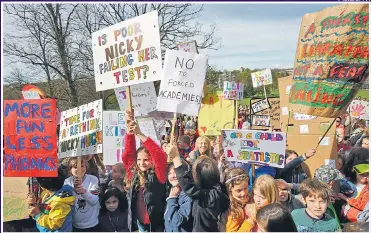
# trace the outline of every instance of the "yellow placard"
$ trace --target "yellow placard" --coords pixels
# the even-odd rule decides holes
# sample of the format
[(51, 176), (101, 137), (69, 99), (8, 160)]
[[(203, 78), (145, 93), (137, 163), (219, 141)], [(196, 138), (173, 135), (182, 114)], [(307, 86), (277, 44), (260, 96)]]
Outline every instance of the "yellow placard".
[(13, 177), (11, 178), (3, 177), (3, 212), (4, 222), (16, 220), (24, 219), (28, 218), (28, 206), (26, 200), (28, 192), (28, 188), (27, 183), (28, 178), (24, 177)]
[(208, 94), (203, 98), (199, 115), (198, 120), (198, 129), (200, 135), (217, 136), (221, 135), (221, 129), (232, 129), (234, 125), (233, 119), (234, 115), (234, 100), (228, 100), (224, 99), (222, 91), (217, 93), (212, 93)]

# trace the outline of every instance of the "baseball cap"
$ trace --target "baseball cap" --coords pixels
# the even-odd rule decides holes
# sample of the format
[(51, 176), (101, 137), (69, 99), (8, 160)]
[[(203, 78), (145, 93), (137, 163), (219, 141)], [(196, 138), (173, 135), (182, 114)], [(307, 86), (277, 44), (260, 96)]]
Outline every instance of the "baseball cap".
[(358, 164), (354, 166), (353, 165), (353, 170), (358, 174), (362, 174), (370, 172), (369, 171), (369, 164)]
[(320, 167), (315, 171), (315, 178), (322, 182), (327, 183), (327, 184), (335, 180), (340, 180), (344, 178), (344, 177), (341, 173), (341, 172), (336, 169), (335, 169), (328, 165), (324, 165)]

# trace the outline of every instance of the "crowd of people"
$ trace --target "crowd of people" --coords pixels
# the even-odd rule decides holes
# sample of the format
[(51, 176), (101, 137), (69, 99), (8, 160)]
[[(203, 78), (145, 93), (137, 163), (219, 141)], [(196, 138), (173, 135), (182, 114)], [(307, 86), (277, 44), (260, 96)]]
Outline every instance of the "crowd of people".
[[(324, 165), (316, 169), (313, 179), (309, 177), (301, 166), (304, 161), (318, 155), (315, 149), (308, 148), (302, 156), (287, 147), (284, 168), (278, 168), (227, 161), (220, 139), (197, 135), (197, 118), (178, 119), (177, 144), (171, 144), (169, 135), (164, 135), (160, 145), (142, 133), (135, 120), (132, 112), (127, 111), (127, 134), (125, 138), (125, 149), (122, 155), (122, 162), (111, 166), (104, 166), (101, 155), (88, 155), (82, 157), (80, 169), (77, 157), (60, 160), (57, 177), (36, 178), (41, 192), (31, 192), (27, 197), (30, 219), (4, 223), (4, 231), (25, 231), (25, 225), (20, 229), (22, 224), (28, 224), (28, 230), (50, 231), (69, 232), (151, 232), (178, 232), (205, 231), (216, 232), (220, 231), (233, 232), (273, 232), (277, 231), (302, 232), (368, 231), (369, 167), (368, 130), (363, 120), (355, 122), (346, 130), (341, 118), (336, 119), (338, 141), (339, 157), (335, 167)], [(136, 135), (141, 141), (141, 147), (136, 149)]]

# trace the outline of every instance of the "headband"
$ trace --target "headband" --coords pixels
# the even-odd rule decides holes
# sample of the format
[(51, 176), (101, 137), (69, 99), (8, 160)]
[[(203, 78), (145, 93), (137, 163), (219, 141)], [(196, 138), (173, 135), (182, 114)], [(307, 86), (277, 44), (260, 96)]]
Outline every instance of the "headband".
[(246, 174), (242, 174), (240, 175), (239, 175), (232, 177), (225, 182), (226, 184), (238, 178), (245, 176), (248, 176)]

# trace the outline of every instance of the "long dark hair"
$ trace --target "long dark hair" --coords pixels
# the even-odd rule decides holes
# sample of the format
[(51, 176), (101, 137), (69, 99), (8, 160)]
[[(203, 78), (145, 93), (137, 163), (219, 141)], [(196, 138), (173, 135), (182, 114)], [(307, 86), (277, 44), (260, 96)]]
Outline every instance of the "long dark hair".
[(261, 229), (267, 232), (297, 232), (297, 229), (293, 219), (289, 211), (281, 204), (277, 203), (273, 203), (266, 206), (257, 211), (257, 222), (258, 222), (260, 226), (264, 227), (264, 229)]
[(128, 208), (128, 205), (127, 200), (122, 192), (116, 187), (109, 187), (104, 193), (101, 200), (101, 205), (100, 214), (103, 214), (108, 212), (105, 203), (109, 198), (113, 196), (117, 198), (119, 202), (119, 204), (118, 209), (123, 212)]
[(353, 148), (345, 159), (343, 167), (343, 171), (345, 176), (350, 178), (351, 183), (356, 181), (356, 174), (352, 169), (354, 165), (359, 164), (359, 162), (364, 161), (369, 161), (369, 150), (364, 148)]

